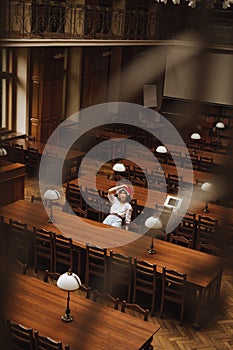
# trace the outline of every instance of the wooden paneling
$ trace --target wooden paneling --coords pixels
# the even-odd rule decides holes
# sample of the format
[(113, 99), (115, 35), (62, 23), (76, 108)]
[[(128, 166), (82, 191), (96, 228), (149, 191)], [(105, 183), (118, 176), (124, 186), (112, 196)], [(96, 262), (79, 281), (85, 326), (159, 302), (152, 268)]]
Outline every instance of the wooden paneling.
[(25, 165), (17, 163), (15, 163), (5, 162), (5, 165), (0, 167), (0, 194), (1, 192), (0, 201), (0, 206), (3, 206), (10, 203), (24, 198), (24, 187), (25, 169)]

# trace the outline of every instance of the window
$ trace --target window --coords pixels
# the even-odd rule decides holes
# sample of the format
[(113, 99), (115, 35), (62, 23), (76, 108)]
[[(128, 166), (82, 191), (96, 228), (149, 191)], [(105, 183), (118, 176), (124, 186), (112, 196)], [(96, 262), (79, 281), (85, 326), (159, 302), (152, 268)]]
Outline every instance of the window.
[(0, 79), (1, 77), (0, 86), (0, 129), (11, 129), (14, 127), (13, 122), (13, 112), (15, 101), (13, 98), (14, 87), (13, 86), (13, 51), (5, 48), (0, 48)]

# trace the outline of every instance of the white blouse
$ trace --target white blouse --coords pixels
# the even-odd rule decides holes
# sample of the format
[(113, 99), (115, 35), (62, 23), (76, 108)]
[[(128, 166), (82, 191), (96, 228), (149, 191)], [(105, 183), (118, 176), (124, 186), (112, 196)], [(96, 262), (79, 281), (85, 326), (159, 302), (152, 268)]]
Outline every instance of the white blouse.
[(115, 213), (119, 215), (123, 218), (125, 218), (125, 220), (126, 224), (130, 224), (131, 221), (132, 207), (128, 202), (122, 203), (121, 203), (115, 195), (111, 194), (108, 193), (108, 198), (109, 200), (112, 204), (110, 211), (110, 215), (111, 214)]

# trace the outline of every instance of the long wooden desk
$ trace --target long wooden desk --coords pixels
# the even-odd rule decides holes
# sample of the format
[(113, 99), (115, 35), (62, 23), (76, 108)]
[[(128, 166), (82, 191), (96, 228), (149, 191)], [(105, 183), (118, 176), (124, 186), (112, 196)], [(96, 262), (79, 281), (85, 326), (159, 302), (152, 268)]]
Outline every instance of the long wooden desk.
[[(83, 152), (72, 149), (70, 149), (65, 157), (63, 156), (67, 153), (67, 148), (54, 145), (47, 145), (47, 150), (52, 153), (56, 154), (58, 158), (65, 158), (67, 162), (68, 161), (78, 160), (79, 159), (85, 155), (85, 153)], [(46, 143), (39, 142), (35, 141), (31, 141), (24, 139), (17, 139), (19, 140), (14, 140), (10, 142), (10, 145), (17, 144), (22, 145), (25, 151), (30, 147), (30, 148), (34, 148), (38, 150), (39, 154), (41, 155), (43, 154)]]
[[(54, 231), (58, 234), (62, 233), (64, 236), (72, 237), (73, 243), (85, 249), (86, 242), (110, 249), (123, 254), (147, 261), (150, 263), (156, 263), (158, 273), (162, 273), (162, 267), (165, 266), (187, 274), (188, 285), (192, 290), (192, 294), (187, 294), (187, 301), (189, 305), (192, 304), (194, 299), (195, 308), (192, 315), (193, 322), (200, 325), (204, 316), (200, 312), (208, 307), (212, 302), (217, 300), (220, 286), (222, 267), (222, 259), (199, 251), (179, 246), (175, 244), (157, 240), (155, 242), (156, 254), (152, 255), (147, 253), (150, 243), (151, 238), (147, 236), (141, 236), (132, 232), (110, 227), (109, 226), (86, 219), (81, 219), (66, 213), (54, 210), (55, 224), (47, 224), (48, 216), (42, 205), (32, 203), (25, 201), (18, 201), (1, 208), (1, 215), (3, 215), (6, 223), (12, 217), (16, 220), (27, 223), (30, 231), (34, 226)], [(59, 223), (59, 229), (55, 226)]]
[[(214, 176), (214, 174), (212, 173), (205, 172), (194, 170), (187, 169), (185, 168), (175, 167), (171, 165), (163, 164), (161, 166), (156, 167), (156, 164), (152, 161), (144, 159), (140, 159), (140, 165), (143, 169), (147, 170), (148, 174), (150, 174), (152, 170), (155, 171), (163, 171), (166, 177), (170, 174), (178, 174), (176, 173), (182, 174), (184, 184), (185, 183), (197, 184), (196, 183), (197, 181), (204, 182), (210, 181)], [(133, 170), (133, 166), (131, 161), (126, 160), (122, 161), (125, 165), (129, 165), (132, 170)]]
[(9, 289), (5, 310), (5, 316), (19, 323), (38, 331), (40, 335), (48, 336), (53, 339), (58, 341), (62, 341), (63, 346), (69, 343), (71, 350), (82, 350), (87, 349), (104, 350), (109, 349), (120, 350), (124, 349), (131, 350), (142, 349), (144, 344), (150, 344), (154, 335), (159, 329), (159, 323), (155, 324), (141, 320), (135, 317), (102, 305), (77, 295), (77, 293), (71, 293), (71, 299), (70, 306), (72, 315), (74, 318), (73, 322), (65, 323), (61, 320), (61, 316), (65, 312), (67, 292), (61, 290), (57, 287), (27, 276), (18, 275), (12, 278), (12, 285)]
[[(134, 191), (133, 198), (137, 199), (137, 203), (141, 206), (143, 206), (147, 203), (147, 207), (151, 208), (155, 208), (155, 204), (163, 205), (165, 200), (167, 196), (167, 193), (153, 190), (149, 190), (138, 186), (134, 186)], [(221, 206), (214, 204), (210, 203), (208, 204), (209, 210), (208, 216), (215, 218), (219, 221), (219, 224), (227, 222), (233, 223), (233, 209)], [(105, 176), (96, 176), (96, 186), (97, 190), (106, 191), (110, 188), (116, 185), (116, 182), (112, 180), (108, 180)], [(202, 209), (205, 205), (205, 201), (194, 199), (192, 199), (187, 210), (192, 213), (203, 215)], [(78, 185), (81, 183), (83, 187), (94, 189), (92, 180), (88, 176), (84, 176), (80, 178), (81, 182), (77, 179), (71, 180), (70, 183)]]

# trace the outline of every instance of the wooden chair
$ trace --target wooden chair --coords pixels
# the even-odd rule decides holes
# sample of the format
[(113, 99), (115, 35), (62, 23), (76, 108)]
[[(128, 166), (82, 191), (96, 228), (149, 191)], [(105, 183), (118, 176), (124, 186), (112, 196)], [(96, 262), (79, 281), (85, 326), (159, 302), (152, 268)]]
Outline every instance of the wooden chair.
[(17, 144), (13, 144), (11, 148), (12, 156), (12, 161), (15, 162), (25, 164), (26, 159), (23, 147), (24, 146), (19, 144), (15, 143)]
[(111, 250), (110, 252), (109, 275), (109, 285), (110, 293), (113, 293), (114, 290), (118, 289), (119, 286), (126, 286), (127, 290), (127, 301), (129, 302), (131, 298), (132, 278), (132, 257), (121, 254), (115, 253)]
[(60, 167), (59, 160), (57, 153), (46, 151), (46, 167), (45, 171), (46, 171), (45, 175), (45, 179), (49, 181), (53, 181), (54, 184), (57, 184), (59, 179), (58, 180), (58, 175), (59, 171), (58, 171)]
[(149, 176), (149, 188), (151, 188), (151, 189), (163, 192), (167, 192), (167, 185), (166, 180), (162, 174), (158, 173), (154, 173), (150, 175)]
[(29, 176), (29, 177), (36, 176), (37, 178), (38, 174), (40, 161), (40, 156), (38, 150), (34, 148), (29, 147), (28, 150), (27, 157), (28, 155), (27, 162), (27, 172)]
[(24, 326), (18, 323), (14, 322), (9, 319), (6, 320), (7, 338), (8, 348), (12, 350), (34, 350), (34, 344), (33, 329), (31, 328), (27, 328)]
[(212, 144), (209, 143), (204, 141), (203, 143), (202, 141), (202, 149), (201, 147), (202, 151), (207, 152), (214, 152), (214, 148), (213, 148)]
[(131, 178), (131, 181), (132, 185), (141, 187), (146, 188), (147, 186), (147, 182), (145, 180), (137, 178)]
[(208, 216), (199, 215), (198, 218), (197, 226), (197, 230), (196, 249), (197, 249), (199, 242), (205, 243), (209, 243), (214, 244), (216, 241), (216, 232), (218, 221), (218, 220)]
[[(57, 272), (61, 269), (62, 272), (70, 268), (73, 270), (74, 261), (73, 246), (72, 238), (66, 237), (62, 235), (54, 235), (53, 239), (54, 257), (54, 266), (53, 271)], [(81, 266), (79, 266), (80, 270)]]
[(173, 151), (171, 156), (171, 154), (168, 155), (167, 160), (167, 164), (170, 165), (178, 167), (182, 167), (183, 163), (182, 156), (181, 152), (179, 152)]
[(138, 292), (141, 292), (145, 294), (149, 294), (150, 295), (152, 299), (151, 304), (151, 314), (154, 315), (156, 296), (157, 281), (156, 264), (151, 264), (145, 261), (139, 261), (135, 256), (134, 261), (134, 276), (133, 281), (134, 279), (133, 290), (133, 298), (132, 300), (134, 304), (136, 301)]
[[(45, 270), (45, 272), (43, 276), (43, 278), (44, 282), (48, 283), (50, 279), (53, 281), (57, 281), (60, 276), (60, 273), (54, 272), (50, 272), (49, 270)], [(91, 288), (89, 287), (84, 286), (86, 285), (81, 284), (81, 287), (80, 285), (79, 290), (84, 291), (86, 294), (86, 298), (89, 299), (90, 299)]]
[(83, 210), (82, 208), (74, 206), (72, 206), (72, 210), (71, 208), (69, 213), (72, 214), (74, 214), (78, 216), (83, 218), (87, 218), (87, 210)]
[(11, 258), (8, 252), (12, 250), (10, 248), (11, 246), (11, 235), (8, 235), (9, 230), (9, 226), (5, 223), (5, 220), (3, 216), (0, 216), (0, 260), (4, 262), (7, 259), (11, 259)]
[(54, 256), (53, 241), (55, 233), (51, 231), (46, 230), (33, 227), (34, 238), (35, 250), (35, 272), (39, 271), (38, 270), (39, 264), (39, 260), (43, 260), (43, 264), (39, 265), (45, 267), (46, 265), (46, 269), (49, 266), (50, 271), (54, 271)]
[(180, 223), (179, 224), (176, 228), (174, 234), (174, 235), (179, 236), (181, 235), (187, 239), (192, 241), (192, 249), (195, 245), (196, 226), (196, 214), (191, 213), (187, 212)]
[(114, 305), (113, 306), (115, 310), (118, 310), (119, 305), (120, 301), (119, 298), (115, 298), (110, 294), (106, 292), (100, 292), (97, 290), (94, 291), (93, 299), (94, 301), (98, 301), (99, 299), (107, 303), (109, 302)]
[(199, 241), (198, 243), (197, 250), (207, 253), (214, 255), (219, 256), (220, 250), (220, 249), (213, 244), (209, 243), (204, 243)]
[[(82, 210), (83, 208), (83, 200), (80, 187), (78, 185), (72, 184), (71, 185), (68, 181), (66, 188), (66, 199), (67, 201), (71, 207), (80, 207)], [(65, 211), (69, 212), (69, 210), (68, 206), (66, 206)]]
[(69, 345), (65, 345), (63, 348), (62, 342), (58, 341), (56, 341), (48, 337), (42, 336), (40, 336), (38, 331), (36, 331), (34, 332), (35, 342), (35, 350), (64, 350), (70, 350), (70, 346)]
[(11, 219), (9, 219), (10, 226), (11, 232), (11, 253), (12, 257), (18, 259), (24, 264), (30, 265), (29, 264), (29, 259), (30, 245), (28, 228), (26, 223), (22, 223), (18, 221)]
[(107, 216), (108, 215), (109, 215), (111, 207), (111, 202), (108, 200), (103, 200), (101, 203), (101, 214), (102, 212), (101, 221), (103, 221)]
[(125, 312), (127, 308), (128, 309), (134, 311), (143, 315), (144, 317), (144, 321), (148, 321), (149, 311), (150, 313), (149, 309), (144, 309), (137, 304), (132, 303), (128, 303), (125, 301), (123, 301), (121, 307), (121, 312)]
[[(107, 286), (107, 249), (105, 248), (101, 248), (99, 247), (86, 244), (86, 254), (85, 275), (85, 286), (89, 286), (91, 276), (94, 276), (94, 278), (100, 279), (104, 282), (102, 284), (101, 282), (102, 288), (97, 288), (105, 291)], [(98, 281), (93, 281), (96, 282)]]
[(19, 259), (16, 261), (16, 270), (17, 272), (22, 274), (25, 275), (26, 275), (26, 273), (28, 268), (27, 264), (22, 263)]
[(171, 193), (176, 193), (178, 189), (178, 187), (183, 187), (183, 176), (179, 176), (176, 174), (168, 174), (167, 180), (168, 192)]
[(206, 157), (200, 156), (199, 167), (199, 171), (209, 172), (213, 172), (213, 158), (209, 157)]
[[(190, 154), (186, 154), (186, 158), (185, 156), (183, 164), (184, 168), (189, 169), (198, 170), (199, 161), (198, 160), (198, 156), (196, 155)], [(188, 160), (188, 156), (189, 157), (191, 161), (191, 165), (190, 162)]]
[(173, 243), (190, 248), (192, 247), (192, 239), (188, 239), (181, 235), (177, 235), (171, 234), (170, 237), (170, 242)]
[(183, 323), (184, 308), (185, 304), (186, 290), (186, 283), (187, 275), (185, 274), (180, 273), (174, 270), (170, 270), (165, 267), (163, 267), (162, 278), (162, 292), (161, 299), (160, 314), (160, 318), (164, 317), (163, 316), (164, 311), (165, 301), (166, 300), (173, 302), (180, 305), (181, 306), (180, 317), (180, 325), (184, 324)]
[(91, 189), (87, 188), (85, 190), (85, 210), (87, 210), (87, 218), (93, 220), (101, 222), (102, 217), (101, 208), (101, 204), (100, 200), (99, 193)]

